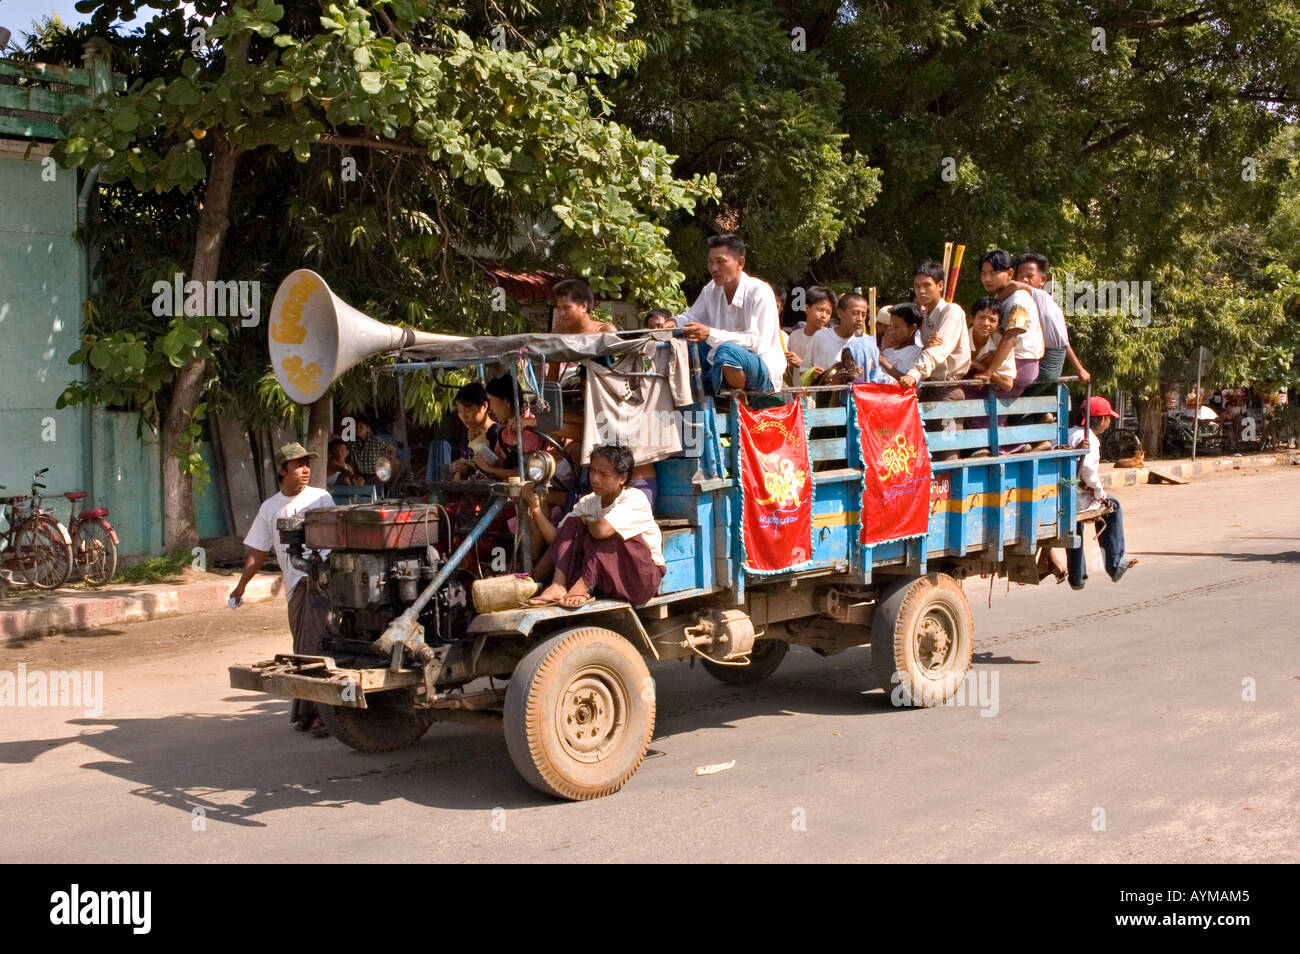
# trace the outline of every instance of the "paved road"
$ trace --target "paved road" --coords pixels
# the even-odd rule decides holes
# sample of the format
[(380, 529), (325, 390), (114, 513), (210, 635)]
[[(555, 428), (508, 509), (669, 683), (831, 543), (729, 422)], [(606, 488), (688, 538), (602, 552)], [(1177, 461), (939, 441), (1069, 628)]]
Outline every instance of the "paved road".
[[(825, 659), (797, 648), (767, 683), (747, 689), (727, 688), (681, 662), (656, 669), (660, 718), (651, 756), (621, 794), (574, 805), (545, 799), (515, 776), (499, 735), (457, 726), (435, 726), (416, 748), (390, 756), (366, 755), (289, 730), (286, 703), (227, 688), (225, 666), (267, 657), (288, 645), (281, 606), (131, 625), (122, 632), (59, 638), (0, 649), (0, 670), (94, 668), (104, 671), (104, 706), (99, 716), (55, 708), (0, 708), (0, 817), (7, 820), (0, 856), (5, 861), (892, 861), (1300, 861), (1300, 671), (1294, 596), (1300, 591), (1300, 467), (1228, 475), (1181, 486), (1124, 488), (1130, 552), (1142, 561), (1120, 585), (1097, 573), (1087, 591), (967, 581), (977, 624), (975, 685), (997, 686), (996, 704), (899, 712), (883, 706), (863, 648)], [(697, 778), (695, 767), (735, 759), (733, 770)]]

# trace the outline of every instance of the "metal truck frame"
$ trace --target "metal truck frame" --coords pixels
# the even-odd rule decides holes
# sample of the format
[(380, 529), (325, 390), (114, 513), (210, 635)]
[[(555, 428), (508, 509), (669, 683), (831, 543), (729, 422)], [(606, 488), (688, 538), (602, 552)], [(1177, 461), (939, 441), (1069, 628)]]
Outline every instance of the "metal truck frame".
[[(926, 422), (987, 417), (987, 428), (926, 430), (931, 454), (985, 447), (990, 457), (934, 460), (928, 536), (876, 546), (858, 545), (863, 473), (856, 417), (848, 385), (793, 389), (793, 394), (838, 393), (840, 406), (815, 408), (805, 414), (815, 488), (811, 563), (791, 572), (755, 576), (744, 571), (736, 442), (723, 446), (737, 417), (736, 395), (705, 396), (697, 367), (692, 370), (696, 406), (681, 417), (699, 457), (680, 456), (656, 464), (666, 572), (658, 595), (641, 607), (602, 597), (575, 610), (549, 605), (474, 614), (466, 590), (481, 570), (479, 544), (499, 531), (504, 510), (518, 508), (513, 570), (530, 571), (529, 520), (518, 501), (524, 484), (538, 475), (521, 454), (518, 479), (492, 482), (440, 482), (431, 488), (437, 505), (412, 500), (424, 532), (378, 553), (335, 548), (327, 560), (302, 556), (307, 537), (301, 520), (281, 530), (314, 585), (331, 596), (331, 633), (320, 656), (282, 654), (267, 662), (229, 668), (234, 688), (315, 701), (337, 740), (364, 752), (393, 751), (416, 743), (434, 721), (459, 722), (503, 731), (511, 759), (525, 780), (547, 794), (576, 801), (616, 793), (640, 767), (655, 727), (655, 683), (647, 664), (698, 656), (708, 674), (729, 685), (755, 684), (773, 673), (792, 644), (825, 656), (870, 643), (873, 674), (888, 703), (933, 706), (952, 698), (967, 675), (973, 651), (973, 618), (961, 581), (971, 576), (995, 576), (1036, 585), (1039, 547), (1078, 547), (1074, 488), (1080, 451), (1065, 446), (1069, 399), (1064, 378), (1052, 396), (931, 402), (921, 384), (921, 415)], [(543, 360), (580, 360), (637, 346), (642, 333), (580, 336), (534, 335), (482, 338), (403, 351), (389, 370), (402, 373), (507, 364), (524, 401), (555, 411), (528, 371)], [(998, 457), (999, 446), (1045, 441), (1060, 449)], [(1009, 414), (1052, 423), (998, 425)], [(943, 388), (984, 382), (940, 382)]]

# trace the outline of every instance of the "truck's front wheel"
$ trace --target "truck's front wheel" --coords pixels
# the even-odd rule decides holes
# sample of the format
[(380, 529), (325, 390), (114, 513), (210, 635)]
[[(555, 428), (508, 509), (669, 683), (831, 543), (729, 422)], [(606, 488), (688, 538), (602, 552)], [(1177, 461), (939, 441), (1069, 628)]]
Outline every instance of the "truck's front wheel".
[(565, 632), (537, 644), (520, 662), (508, 686), (504, 710), (504, 729), (511, 760), (524, 779), (542, 792), (572, 800), (590, 799), (615, 792), (634, 774), (643, 759), (653, 732), (655, 717), (655, 687), (640, 653), (625, 639), (609, 629), (586, 627)]
[(359, 751), (373, 753), (396, 751), (413, 745), (425, 734), (432, 721), (427, 712), (412, 709), (409, 693), (401, 689), (366, 695), (367, 709), (318, 705), (317, 709), (334, 738)]
[(887, 697), (894, 706), (934, 706), (942, 704), (954, 696), (969, 670), (973, 647), (973, 617), (964, 592), (954, 579), (946, 574), (933, 573), (925, 576), (896, 583), (882, 598), (873, 618), (871, 646), (873, 669)]

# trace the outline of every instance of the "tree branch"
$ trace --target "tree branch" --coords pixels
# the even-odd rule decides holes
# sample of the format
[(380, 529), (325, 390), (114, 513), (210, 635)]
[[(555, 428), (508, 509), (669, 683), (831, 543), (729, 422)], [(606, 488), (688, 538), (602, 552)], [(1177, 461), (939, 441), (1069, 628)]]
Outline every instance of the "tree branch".
[(1108, 148), (1123, 140), (1135, 131), (1128, 125), (1121, 127), (1100, 139), (1090, 143), (1086, 143), (1081, 154), (1085, 156)]
[(428, 149), (424, 147), (360, 136), (342, 136), (334, 134), (326, 134), (321, 137), (321, 144), (336, 146), (355, 146), (384, 151), (428, 155)]

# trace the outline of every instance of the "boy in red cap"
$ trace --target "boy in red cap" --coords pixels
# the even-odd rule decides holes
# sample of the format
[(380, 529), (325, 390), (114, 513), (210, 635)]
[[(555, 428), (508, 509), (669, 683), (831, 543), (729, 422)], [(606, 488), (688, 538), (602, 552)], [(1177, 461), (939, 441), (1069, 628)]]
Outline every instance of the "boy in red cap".
[[(1127, 570), (1137, 563), (1136, 559), (1126, 560), (1122, 513), (1119, 501), (1108, 495), (1099, 481), (1100, 437), (1119, 416), (1105, 397), (1095, 396), (1088, 401), (1082, 423), (1069, 430), (1069, 445), (1072, 449), (1087, 446), (1087, 453), (1080, 462), (1077, 495), (1077, 514), (1082, 516), (1091, 511), (1102, 510), (1103, 514), (1095, 520), (1097, 538), (1103, 554), (1105, 569), (1113, 581), (1118, 582)], [(1067, 551), (1068, 576), (1072, 589), (1082, 590), (1088, 577), (1081, 538), (1081, 546)], [(1077, 523), (1076, 532), (1083, 538), (1083, 521)]]

